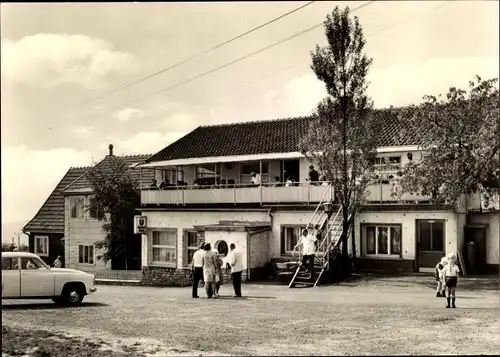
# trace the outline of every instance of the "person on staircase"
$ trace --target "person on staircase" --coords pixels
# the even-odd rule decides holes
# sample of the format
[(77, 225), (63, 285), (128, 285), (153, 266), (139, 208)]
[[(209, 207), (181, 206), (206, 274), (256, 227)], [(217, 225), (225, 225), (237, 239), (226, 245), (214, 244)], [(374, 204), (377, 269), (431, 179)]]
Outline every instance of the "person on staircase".
[(306, 270), (309, 274), (309, 279), (313, 279), (315, 274), (314, 269), (314, 259), (316, 252), (317, 242), (318, 242), (315, 236), (309, 233), (307, 229), (302, 230), (302, 235), (298, 243), (295, 248), (302, 244), (302, 266), (306, 268)]

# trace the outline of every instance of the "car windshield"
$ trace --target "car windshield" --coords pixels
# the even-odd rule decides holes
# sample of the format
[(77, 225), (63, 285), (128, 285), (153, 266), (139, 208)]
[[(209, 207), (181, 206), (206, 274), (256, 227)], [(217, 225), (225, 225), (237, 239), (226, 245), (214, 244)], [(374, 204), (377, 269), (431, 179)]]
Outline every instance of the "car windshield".
[(49, 270), (50, 270), (50, 267), (44, 262), (41, 259), (37, 258), (33, 258), (32, 260), (34, 264), (35, 264), (37, 269), (45, 268)]

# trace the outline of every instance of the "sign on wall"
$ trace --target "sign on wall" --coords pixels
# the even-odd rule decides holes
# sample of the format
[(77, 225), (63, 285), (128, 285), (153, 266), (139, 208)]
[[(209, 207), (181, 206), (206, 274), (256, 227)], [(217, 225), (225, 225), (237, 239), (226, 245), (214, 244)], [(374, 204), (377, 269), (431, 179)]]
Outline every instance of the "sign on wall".
[(144, 234), (146, 233), (147, 223), (147, 217), (145, 216), (135, 216), (134, 219), (134, 234)]

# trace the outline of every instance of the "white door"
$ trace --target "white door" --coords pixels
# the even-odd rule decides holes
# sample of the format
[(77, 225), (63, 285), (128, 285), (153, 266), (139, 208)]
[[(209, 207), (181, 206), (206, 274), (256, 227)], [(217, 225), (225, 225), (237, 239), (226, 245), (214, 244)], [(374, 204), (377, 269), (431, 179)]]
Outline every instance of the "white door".
[(20, 293), (21, 287), (20, 279), (19, 258), (2, 258), (2, 298), (16, 298), (20, 297)]
[(54, 274), (48, 269), (45, 266), (38, 258), (21, 258), (21, 297), (50, 297), (54, 296)]

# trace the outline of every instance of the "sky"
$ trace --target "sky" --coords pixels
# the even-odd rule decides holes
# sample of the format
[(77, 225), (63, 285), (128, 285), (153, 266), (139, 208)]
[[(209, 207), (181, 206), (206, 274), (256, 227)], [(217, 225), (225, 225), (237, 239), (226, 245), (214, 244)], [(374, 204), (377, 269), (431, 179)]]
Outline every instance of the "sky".
[[(155, 153), (200, 125), (259, 120), (308, 115), (326, 94), (323, 83), (317, 80), (310, 67), (310, 52), (317, 45), (326, 45), (324, 31), (321, 27), (183, 85), (166, 89), (263, 48), (322, 22), (335, 6), (348, 6), (353, 10), (364, 2), (337, 2), (317, 2), (237, 40), (125, 90), (110, 92), (195, 55), (275, 18), (306, 3), (302, 2), (68, 3), (1, 4), (1, 87), (2, 161), (2, 239), (10, 241), (12, 233), (33, 217), (69, 167), (88, 165), (103, 159), (111, 142), (117, 154), (140, 154)], [(445, 93), (450, 86), (465, 87), (475, 74), (484, 78), (499, 77), (499, 5), (497, 1), (377, 1), (352, 13), (358, 17), (367, 41), (365, 53), (374, 60), (368, 76), (370, 84), (368, 92), (377, 107), (419, 104), (423, 95)]]

